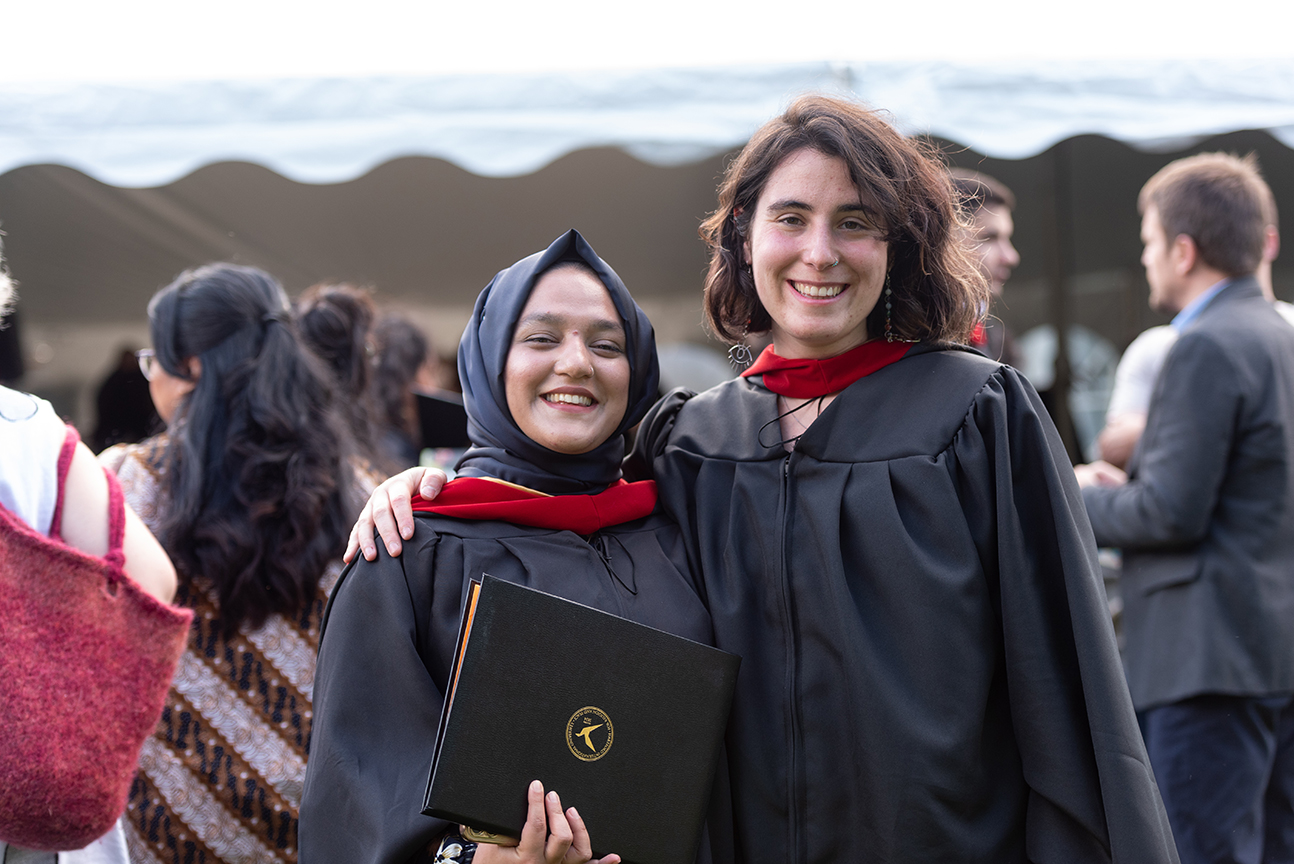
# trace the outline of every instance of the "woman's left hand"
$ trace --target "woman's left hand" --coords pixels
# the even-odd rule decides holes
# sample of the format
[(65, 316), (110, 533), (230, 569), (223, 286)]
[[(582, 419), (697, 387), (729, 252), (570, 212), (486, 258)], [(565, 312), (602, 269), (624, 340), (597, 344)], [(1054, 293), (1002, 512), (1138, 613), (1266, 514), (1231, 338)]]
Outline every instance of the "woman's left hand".
[(416, 493), (431, 501), (438, 495), (447, 481), (447, 475), (442, 470), (432, 467), (414, 467), (394, 475), (376, 487), (351, 530), (346, 551), (343, 556), (343, 561), (349, 564), (360, 551), (368, 562), (376, 560), (377, 555), (374, 539), (375, 528), (392, 558), (401, 555), (401, 540), (411, 539), (414, 532), (414, 519), (410, 500)]
[(528, 813), (520, 841), (514, 846), (479, 844), (473, 859), (474, 864), (576, 864), (620, 864), (620, 856), (613, 854), (594, 861), (588, 831), (574, 807), (563, 812), (558, 794), (554, 790), (545, 796), (542, 784), (537, 780), (531, 783), (528, 792)]

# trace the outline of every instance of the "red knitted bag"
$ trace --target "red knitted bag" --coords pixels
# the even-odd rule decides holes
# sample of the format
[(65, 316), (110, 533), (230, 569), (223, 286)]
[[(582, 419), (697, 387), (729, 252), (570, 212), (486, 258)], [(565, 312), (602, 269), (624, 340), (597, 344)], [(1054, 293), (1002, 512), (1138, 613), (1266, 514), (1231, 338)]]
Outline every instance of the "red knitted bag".
[[(101, 560), (34, 531), (21, 519), (0, 505), (0, 840), (39, 851), (80, 849), (107, 832), (124, 809), (142, 743), (154, 730), (186, 640), (193, 612), (160, 603), (123, 574), (124, 499), (116, 477), (109, 472), (110, 552)], [(59, 500), (54, 516), (55, 534), (61, 520), (62, 486), (77, 438), (71, 431), (59, 463)]]

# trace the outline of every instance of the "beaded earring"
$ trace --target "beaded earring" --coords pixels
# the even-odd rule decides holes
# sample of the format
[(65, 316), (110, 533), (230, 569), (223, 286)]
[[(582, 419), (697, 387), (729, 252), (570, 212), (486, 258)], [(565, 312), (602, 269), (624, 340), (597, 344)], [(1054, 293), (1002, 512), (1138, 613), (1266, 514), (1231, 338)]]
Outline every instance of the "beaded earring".
[(892, 291), (890, 283), (890, 274), (887, 272), (885, 280), (884, 292), (885, 310), (885, 325), (884, 334), (887, 342), (893, 342), (895, 338), (892, 329)]

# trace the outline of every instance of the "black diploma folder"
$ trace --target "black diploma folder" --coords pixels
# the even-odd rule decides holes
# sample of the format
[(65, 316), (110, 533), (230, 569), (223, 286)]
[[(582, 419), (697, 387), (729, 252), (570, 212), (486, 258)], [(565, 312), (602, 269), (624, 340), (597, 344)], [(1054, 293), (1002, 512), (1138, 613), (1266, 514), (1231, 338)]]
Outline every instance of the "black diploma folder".
[(564, 808), (576, 807), (587, 826), (597, 856), (617, 852), (627, 864), (692, 864), (695, 859), (740, 662), (738, 656), (488, 575), (472, 586), (460, 628), (458, 648), (442, 715), (423, 813), (484, 831), (518, 838), (527, 814), (527, 785), (536, 778), (560, 794)]

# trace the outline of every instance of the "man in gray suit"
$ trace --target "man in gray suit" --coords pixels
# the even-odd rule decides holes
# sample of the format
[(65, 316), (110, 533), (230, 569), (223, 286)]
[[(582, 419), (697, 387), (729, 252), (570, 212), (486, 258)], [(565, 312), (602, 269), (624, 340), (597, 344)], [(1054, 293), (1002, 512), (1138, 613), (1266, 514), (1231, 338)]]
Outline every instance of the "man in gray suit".
[(1183, 862), (1270, 862), (1294, 860), (1294, 331), (1266, 301), (1253, 275), (1263, 255), (1265, 187), (1254, 160), (1206, 153), (1172, 163), (1149, 180), (1140, 195), (1144, 264), (1153, 308), (1177, 314), (1171, 325), (1180, 331), (1153, 391), (1144, 435), (1129, 462), (1128, 475), (1102, 462), (1076, 468), (1098, 543), (1124, 550), (1126, 665), (1133, 701), (1141, 716), (1147, 746)]

